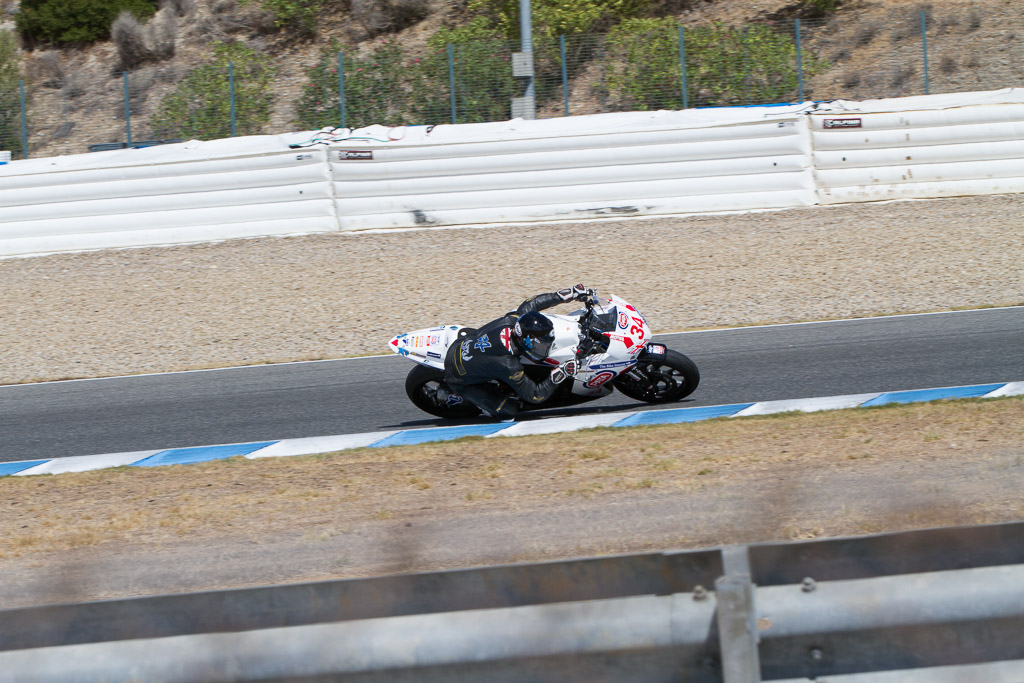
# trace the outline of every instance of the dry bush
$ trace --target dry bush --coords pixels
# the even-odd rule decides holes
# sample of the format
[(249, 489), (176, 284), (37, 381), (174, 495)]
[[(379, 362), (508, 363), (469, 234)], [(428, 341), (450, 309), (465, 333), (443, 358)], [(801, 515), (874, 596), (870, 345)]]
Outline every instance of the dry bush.
[(86, 80), (80, 72), (72, 71), (65, 77), (61, 95), (67, 100), (77, 98), (85, 94), (89, 89)]
[(976, 9), (972, 9), (969, 13), (967, 19), (965, 31), (969, 32), (977, 30), (981, 26), (983, 18), (981, 14)]
[(391, 11), (394, 25), (393, 30), (399, 30), (415, 23), (427, 17), (430, 11), (428, 0), (390, 0)]
[(60, 88), (64, 85), (65, 71), (58, 51), (49, 50), (47, 51), (37, 52), (26, 58), (25, 65), (25, 76), (29, 82), (52, 88)]
[(155, 81), (155, 71), (153, 67), (148, 67), (131, 73), (128, 80), (129, 88), (129, 100), (131, 108), (134, 111), (139, 109), (146, 100), (151, 89)]
[(351, 12), (353, 17), (364, 29), (369, 36), (373, 37), (382, 33), (398, 31), (426, 17), (429, 12), (428, 0), (351, 0)]
[(4, 21), (13, 20), (19, 9), (19, 4), (14, 0), (0, 0), (0, 21)]
[(247, 33), (252, 34), (269, 33), (275, 30), (273, 14), (265, 10), (257, 3), (244, 3), (240, 4), (234, 0), (219, 0), (211, 6), (211, 15), (204, 24), (203, 35), (211, 34), (222, 36), (238, 33)]
[(119, 62), (117, 70), (130, 70), (153, 58), (154, 54), (146, 43), (143, 26), (129, 10), (123, 10), (111, 26), (111, 36), (117, 48)]
[(172, 10), (178, 17), (184, 17), (193, 12), (195, 8), (195, 4), (194, 0), (160, 0), (159, 6), (161, 10), (168, 9)]
[(146, 39), (153, 56), (159, 59), (168, 59), (175, 54), (175, 43), (177, 35), (177, 20), (174, 11), (168, 7), (160, 10), (146, 26)]
[(881, 29), (881, 25), (877, 22), (866, 22), (857, 29), (853, 38), (854, 44), (860, 48), (872, 42)]

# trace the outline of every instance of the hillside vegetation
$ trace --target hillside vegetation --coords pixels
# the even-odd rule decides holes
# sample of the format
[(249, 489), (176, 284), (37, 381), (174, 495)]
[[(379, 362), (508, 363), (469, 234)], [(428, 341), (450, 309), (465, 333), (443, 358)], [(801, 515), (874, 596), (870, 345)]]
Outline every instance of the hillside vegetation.
[[(20, 152), (17, 82), (24, 81), (29, 111), (30, 156), (83, 152), (92, 144), (125, 141), (126, 92), (133, 140), (216, 137), (304, 130), (339, 124), (338, 53), (344, 54), (347, 125), (450, 122), (449, 44), (458, 66), (458, 122), (508, 119), (511, 98), (522, 94), (523, 81), (512, 78), (508, 53), (518, 50), (518, 0), (5, 0), (0, 0), (0, 147)], [(539, 117), (586, 113), (667, 108), (794, 101), (801, 93), (805, 99), (864, 98), (924, 93), (920, 24), (922, 9), (929, 22), (930, 93), (989, 89), (1019, 84), (1017, 31), (1024, 31), (1024, 22), (1010, 0), (938, 0), (928, 3), (905, 0), (579, 0), (573, 3), (533, 0)], [(793, 22), (803, 21), (802, 91), (798, 91)], [(686, 28), (687, 92), (681, 90), (677, 27)], [(231, 128), (229, 81), (235, 87), (235, 130)], [(565, 42), (565, 92), (559, 39)]]

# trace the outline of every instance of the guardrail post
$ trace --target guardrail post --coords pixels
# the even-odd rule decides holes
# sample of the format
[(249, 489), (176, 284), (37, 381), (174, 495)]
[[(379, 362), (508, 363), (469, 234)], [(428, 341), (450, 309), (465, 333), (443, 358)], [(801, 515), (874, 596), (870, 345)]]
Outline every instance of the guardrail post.
[(683, 109), (688, 108), (688, 93), (685, 52), (684, 27), (678, 26), (678, 38), (680, 59), (681, 75), (682, 105)]
[(724, 683), (761, 683), (758, 651), (754, 594), (754, 587), (752, 583), (747, 548), (743, 546), (723, 548), (723, 566), (725, 575), (715, 581), (719, 641)]
[(236, 137), (236, 109), (235, 94), (234, 81), (233, 62), (229, 62), (228, 68), (229, 82), (230, 110), (230, 116), (231, 136)]
[(801, 22), (799, 18), (795, 18), (795, 35), (796, 57), (798, 84), (798, 102), (804, 102), (804, 88), (802, 62), (801, 31)]
[(28, 160), (29, 151), (28, 147), (27, 124), (27, 110), (24, 84), (24, 80), (19, 80), (19, 92), (21, 116), (21, 128), (22, 146), (23, 158)]
[(564, 116), (570, 116), (569, 101), (569, 97), (567, 77), (565, 35), (559, 35), (561, 63), (561, 70), (564, 106)]
[(450, 94), (451, 118), (453, 124), (457, 124), (456, 101), (454, 66), (454, 51), (452, 43), (448, 43), (448, 64), (449, 72)]
[(338, 56), (339, 93), (340, 111), (340, 124), (342, 128), (346, 128), (346, 119), (347, 117), (345, 95), (343, 57), (343, 53), (339, 51)]
[(926, 29), (927, 29), (927, 23), (926, 10), (922, 9), (920, 12), (920, 18), (922, 43), (925, 95), (930, 94), (929, 70)]
[(126, 142), (128, 147), (131, 147), (132, 141), (131, 135), (130, 114), (129, 76), (127, 71), (123, 71), (123, 87), (124, 107), (126, 134)]

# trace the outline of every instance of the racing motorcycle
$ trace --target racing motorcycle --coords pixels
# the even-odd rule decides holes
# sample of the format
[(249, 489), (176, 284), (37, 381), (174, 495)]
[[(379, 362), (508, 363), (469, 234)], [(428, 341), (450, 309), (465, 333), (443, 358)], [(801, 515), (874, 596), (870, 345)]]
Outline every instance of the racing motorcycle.
[[(525, 356), (520, 357), (528, 376), (538, 383), (546, 378), (553, 368), (573, 359), (577, 360), (578, 371), (575, 377), (561, 382), (549, 400), (539, 404), (521, 403), (523, 410), (552, 408), (578, 404), (608, 396), (616, 389), (633, 399), (650, 403), (662, 403), (682, 400), (697, 388), (700, 378), (698, 369), (689, 357), (651, 340), (651, 330), (644, 317), (628, 302), (616, 296), (601, 298), (591, 291), (582, 301), (585, 307), (567, 315), (543, 314), (553, 322), (555, 339), (548, 357), (538, 364)], [(457, 325), (442, 325), (397, 335), (389, 341), (389, 349), (418, 364), (408, 374), (405, 387), (409, 399), (423, 411), (444, 418), (465, 418), (481, 414), (477, 407), (452, 391), (444, 381), (444, 359), (451, 345), (475, 333), (475, 329)], [(513, 395), (512, 388), (494, 381)]]

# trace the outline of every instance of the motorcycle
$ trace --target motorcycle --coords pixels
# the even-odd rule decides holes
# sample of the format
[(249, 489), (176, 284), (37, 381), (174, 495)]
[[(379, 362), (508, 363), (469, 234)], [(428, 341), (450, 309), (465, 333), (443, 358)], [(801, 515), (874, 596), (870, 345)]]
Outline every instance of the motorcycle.
[[(522, 410), (561, 407), (590, 401), (610, 395), (615, 389), (632, 399), (649, 403), (675, 402), (688, 396), (699, 386), (700, 374), (694, 362), (683, 354), (651, 341), (651, 330), (645, 318), (627, 301), (614, 295), (602, 299), (591, 291), (581, 300), (585, 307), (566, 315), (542, 313), (553, 322), (555, 337), (549, 356), (540, 363), (525, 357), (520, 358), (529, 377), (538, 383), (546, 378), (553, 368), (575, 358), (579, 362), (576, 377), (563, 381), (548, 400), (539, 404), (522, 403)], [(441, 418), (465, 418), (477, 415), (482, 411), (451, 390), (444, 381), (444, 360), (449, 347), (476, 332), (474, 328), (456, 325), (442, 325), (397, 335), (388, 342), (388, 349), (418, 364), (408, 373), (405, 384), (406, 395), (421, 410)], [(512, 390), (496, 381), (496, 385)]]

